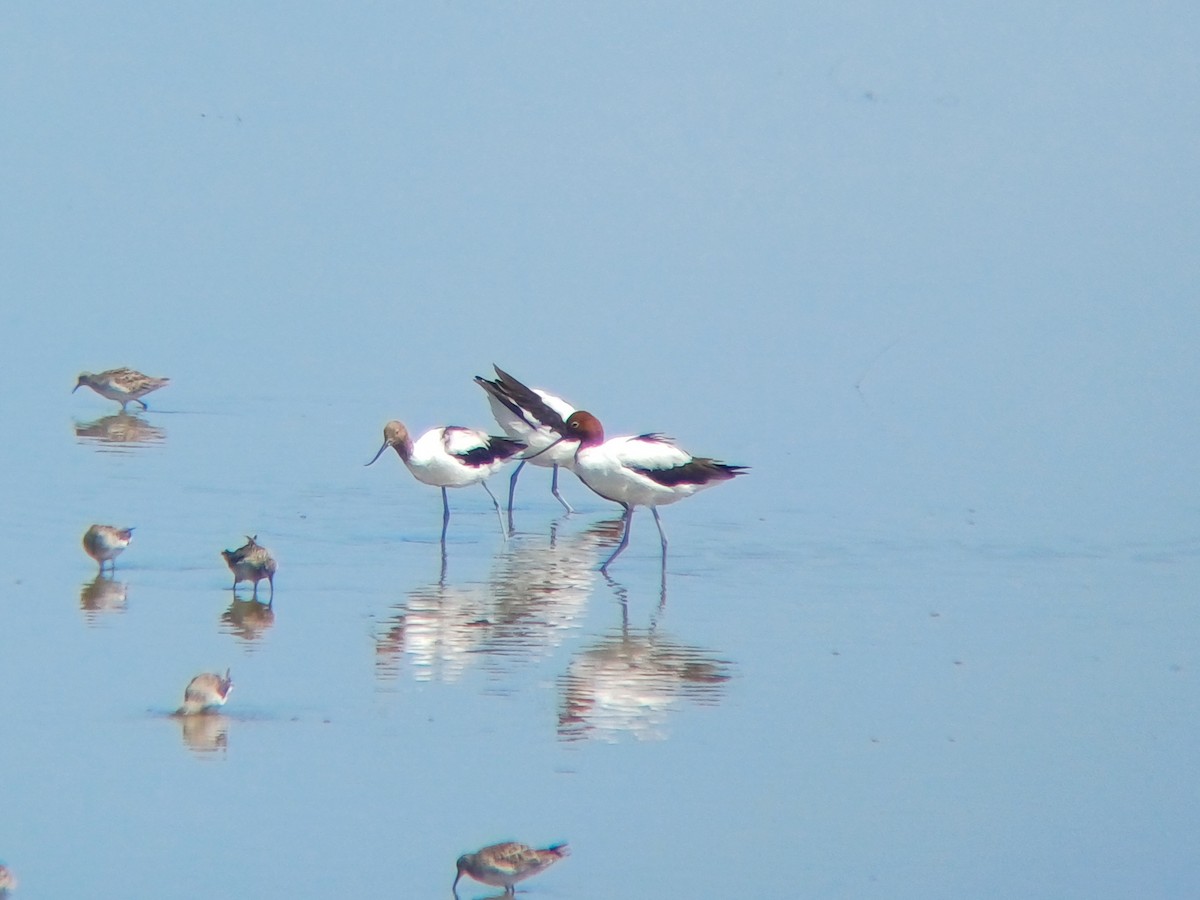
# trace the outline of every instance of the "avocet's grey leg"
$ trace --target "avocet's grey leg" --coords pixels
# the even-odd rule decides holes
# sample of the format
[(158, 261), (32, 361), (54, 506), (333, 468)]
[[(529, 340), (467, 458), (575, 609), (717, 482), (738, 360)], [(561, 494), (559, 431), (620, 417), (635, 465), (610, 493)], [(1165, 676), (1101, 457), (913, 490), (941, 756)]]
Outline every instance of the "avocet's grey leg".
[(668, 540), (662, 525), (660, 517), (656, 507), (651, 507), (652, 512), (660, 534), (662, 550), (662, 567), (665, 579), (666, 561), (668, 544)]
[(496, 510), (502, 533), (506, 540), (508, 536), (500, 506), (497, 500), (485, 481), (479, 483), (487, 492), (493, 503)]
[(510, 517), (511, 518), (513, 508), (515, 489), (520, 473), (527, 461), (521, 460), (518, 464), (511, 477), (510, 481), (507, 510)]
[(618, 546), (606, 561), (600, 566), (600, 571), (607, 574), (607, 568), (626, 547), (628, 544), (631, 527), (631, 523), (633, 508), (631, 505), (622, 504), (625, 508), (623, 535), (621, 541)]
[(562, 496), (559, 491), (558, 486), (559, 465), (555, 464), (552, 469), (552, 493), (565, 509), (568, 514), (574, 513), (573, 509), (567, 501)]

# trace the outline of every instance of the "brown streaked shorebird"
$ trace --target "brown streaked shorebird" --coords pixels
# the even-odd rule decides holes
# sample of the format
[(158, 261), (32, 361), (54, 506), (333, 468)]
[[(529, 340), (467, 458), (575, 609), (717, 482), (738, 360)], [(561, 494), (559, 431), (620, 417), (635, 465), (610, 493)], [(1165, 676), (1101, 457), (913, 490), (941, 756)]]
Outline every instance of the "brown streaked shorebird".
[(223, 677), (215, 673), (203, 673), (194, 677), (185, 688), (184, 703), (176, 713), (180, 715), (190, 715), (200, 713), (225, 704), (233, 685), (228, 668)]
[(80, 374), (73, 392), (83, 385), (89, 387), (102, 396), (120, 403), (123, 411), (129, 402), (137, 402), (144, 409), (148, 408), (141, 397), (168, 384), (171, 379), (163, 377), (151, 377), (130, 368), (122, 367), (101, 372), (97, 374), (86, 372)]
[(569, 847), (566, 843), (552, 845), (544, 849), (536, 849), (519, 842), (505, 842), (485, 847), (474, 853), (463, 854), (456, 862), (457, 873), (451, 890), (457, 898), (457, 884), (462, 875), (466, 874), (477, 881), (492, 886), (503, 887), (505, 894), (514, 894), (516, 883), (537, 874), (569, 854)]
[(86, 531), (82, 540), (83, 546), (88, 555), (98, 562), (102, 572), (106, 562), (115, 570), (115, 559), (130, 544), (133, 528), (121, 529), (111, 525), (93, 524)]
[(277, 569), (277, 564), (268, 550), (257, 543), (257, 536), (247, 536), (247, 543), (236, 550), (223, 550), (221, 554), (234, 577), (233, 587), (235, 591), (238, 583), (245, 581), (254, 582), (253, 595), (257, 597), (257, 587), (259, 580), (267, 579), (271, 589), (271, 597), (273, 601), (273, 577)]

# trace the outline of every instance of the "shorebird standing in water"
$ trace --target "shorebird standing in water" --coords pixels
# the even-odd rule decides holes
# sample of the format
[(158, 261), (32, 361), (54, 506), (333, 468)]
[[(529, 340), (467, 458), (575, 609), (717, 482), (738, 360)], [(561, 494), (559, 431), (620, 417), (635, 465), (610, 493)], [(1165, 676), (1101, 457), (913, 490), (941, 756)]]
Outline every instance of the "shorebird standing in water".
[(9, 893), (17, 888), (18, 884), (16, 877), (7, 866), (0, 864), (0, 897), (6, 897)]
[[(406, 427), (400, 422), (394, 420), (387, 423), (384, 430), (384, 444), (367, 465), (372, 464), (391, 446), (418, 481), (441, 488), (444, 511), (441, 538), (444, 544), (450, 513), (446, 489), (481, 484), (491, 499), (499, 515), (501, 509), (485, 480), (510, 459), (527, 448), (525, 444), (508, 438), (489, 435), (482, 431), (458, 426), (433, 427), (413, 442)], [(502, 532), (505, 527), (501, 518)]]
[(221, 554), (234, 577), (233, 588), (236, 592), (237, 584), (243, 581), (253, 581), (253, 596), (257, 598), (257, 585), (260, 580), (267, 579), (271, 589), (271, 597), (273, 601), (273, 577), (277, 569), (277, 564), (268, 550), (257, 543), (256, 536), (247, 536), (247, 543), (236, 550), (223, 550)]
[(102, 573), (106, 562), (110, 564), (110, 569), (115, 570), (115, 558), (130, 544), (133, 528), (122, 529), (109, 525), (94, 524), (87, 529), (82, 540), (85, 551), (98, 562)]
[(539, 389), (530, 388), (494, 365), (497, 379), (491, 380), (476, 375), (475, 380), (486, 392), (495, 419), (508, 436), (527, 445), (528, 450), (518, 458), (520, 462), (511, 477), (507, 509), (511, 520), (515, 487), (521, 470), (527, 462), (552, 469), (552, 493), (569, 514), (575, 511), (558, 491), (559, 467), (572, 468), (576, 443), (561, 441), (565, 434), (565, 421), (576, 409), (563, 399)]
[(668, 542), (657, 510), (658, 506), (676, 502), (713, 485), (744, 473), (747, 467), (727, 464), (710, 458), (694, 457), (661, 435), (655, 434), (612, 438), (606, 441), (601, 423), (587, 411), (577, 411), (567, 418), (565, 425), (566, 439), (579, 441), (575, 455), (574, 472), (595, 493), (625, 507), (622, 541), (600, 568), (603, 573), (628, 544), (632, 514), (636, 506), (649, 506), (659, 529), (664, 569)]
[(228, 668), (223, 677), (214, 673), (204, 673), (196, 676), (190, 681), (185, 690), (184, 703), (176, 713), (180, 715), (190, 715), (204, 712), (225, 704), (233, 685)]
[(86, 372), (80, 374), (73, 392), (83, 385), (89, 387), (102, 396), (120, 403), (123, 412), (129, 402), (137, 402), (144, 409), (148, 408), (141, 397), (168, 384), (170, 379), (151, 377), (132, 369), (123, 367), (94, 374)]
[(537, 874), (569, 854), (569, 848), (566, 843), (553, 845), (544, 849), (535, 849), (523, 843), (507, 842), (485, 847), (478, 851), (460, 856), (456, 862), (457, 872), (451, 891), (457, 897), (457, 884), (462, 875), (466, 874), (477, 881), (491, 886), (504, 887), (504, 894), (515, 894), (514, 884)]

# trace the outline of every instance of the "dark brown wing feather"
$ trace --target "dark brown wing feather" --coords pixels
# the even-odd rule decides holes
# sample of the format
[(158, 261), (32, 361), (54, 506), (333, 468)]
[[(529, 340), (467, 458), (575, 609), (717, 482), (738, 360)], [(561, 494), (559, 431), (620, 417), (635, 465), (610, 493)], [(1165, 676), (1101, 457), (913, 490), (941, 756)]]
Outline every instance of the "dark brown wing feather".
[(705, 484), (710, 482), (728, 480), (745, 472), (749, 467), (726, 464), (710, 458), (694, 458), (686, 464), (667, 469), (630, 467), (665, 487), (672, 487), (683, 484)]
[[(532, 414), (538, 422), (528, 423), (535, 428), (540, 423), (563, 435), (566, 431), (564, 419), (544, 402), (536, 392), (498, 367), (493, 365), (498, 377), (497, 383), (501, 391), (522, 408)], [(518, 414), (528, 422), (528, 418), (518, 411)]]

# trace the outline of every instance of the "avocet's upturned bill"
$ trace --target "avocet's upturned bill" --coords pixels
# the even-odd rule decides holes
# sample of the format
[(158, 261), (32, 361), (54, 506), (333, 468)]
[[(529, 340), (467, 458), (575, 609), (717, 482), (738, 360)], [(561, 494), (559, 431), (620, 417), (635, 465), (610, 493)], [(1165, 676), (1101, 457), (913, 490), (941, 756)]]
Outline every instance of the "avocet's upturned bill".
[(477, 375), (474, 380), (486, 391), (495, 420), (509, 437), (528, 446), (511, 478), (507, 509), (511, 517), (516, 482), (526, 462), (552, 469), (552, 493), (569, 514), (574, 511), (558, 490), (559, 467), (572, 468), (576, 445), (574, 441), (565, 440), (565, 421), (576, 409), (561, 398), (540, 389), (530, 388), (495, 365), (496, 379), (492, 380)]
[(632, 513), (636, 506), (650, 506), (660, 533), (664, 568), (668, 542), (656, 507), (679, 501), (699, 491), (744, 473), (748, 467), (727, 464), (714, 459), (693, 456), (677, 446), (669, 439), (658, 434), (618, 437), (605, 440), (602, 425), (597, 418), (584, 410), (569, 415), (564, 424), (567, 439), (577, 441), (573, 471), (595, 493), (625, 507), (622, 541), (600, 568), (603, 572), (628, 545)]
[(420, 482), (441, 488), (444, 511), (441, 537), (444, 542), (450, 515), (446, 488), (459, 488), (479, 483), (486, 490), (499, 515), (499, 505), (485, 480), (510, 459), (526, 449), (525, 444), (506, 438), (489, 435), (479, 430), (456, 426), (448, 426), (429, 429), (414, 442), (402, 422), (392, 420), (385, 425), (382, 447), (367, 465), (372, 465), (390, 446), (394, 449), (414, 477)]

